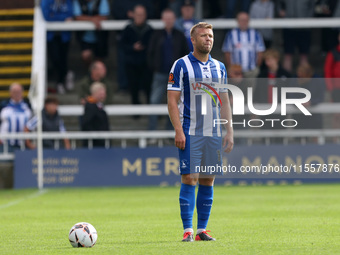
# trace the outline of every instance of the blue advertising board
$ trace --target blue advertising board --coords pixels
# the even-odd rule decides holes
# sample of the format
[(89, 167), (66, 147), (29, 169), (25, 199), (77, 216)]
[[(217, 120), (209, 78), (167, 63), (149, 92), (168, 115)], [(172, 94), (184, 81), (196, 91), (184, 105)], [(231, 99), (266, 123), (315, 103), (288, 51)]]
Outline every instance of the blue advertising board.
[[(66, 150), (44, 150), (44, 187), (81, 187), (100, 186), (175, 185), (180, 184), (178, 153), (176, 147), (169, 147), (159, 148), (152, 147), (143, 149), (137, 148), (86, 149)], [(260, 145), (252, 146), (236, 146), (232, 153), (224, 155), (224, 175), (216, 179), (217, 184), (240, 184), (308, 182), (340, 181), (340, 153), (338, 145), (326, 145), (322, 146), (314, 145), (305, 146), (301, 145), (274, 145), (270, 146)], [(20, 188), (37, 187), (37, 151), (15, 151), (14, 188)]]

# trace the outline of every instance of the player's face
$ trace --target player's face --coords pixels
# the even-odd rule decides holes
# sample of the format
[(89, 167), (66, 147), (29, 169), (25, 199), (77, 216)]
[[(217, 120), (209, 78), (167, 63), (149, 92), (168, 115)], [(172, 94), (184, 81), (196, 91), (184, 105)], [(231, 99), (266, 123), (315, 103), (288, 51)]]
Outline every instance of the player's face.
[(194, 50), (198, 51), (199, 53), (206, 54), (210, 53), (211, 49), (212, 50), (214, 39), (214, 37), (212, 29), (204, 28), (197, 28), (194, 36), (192, 39)]

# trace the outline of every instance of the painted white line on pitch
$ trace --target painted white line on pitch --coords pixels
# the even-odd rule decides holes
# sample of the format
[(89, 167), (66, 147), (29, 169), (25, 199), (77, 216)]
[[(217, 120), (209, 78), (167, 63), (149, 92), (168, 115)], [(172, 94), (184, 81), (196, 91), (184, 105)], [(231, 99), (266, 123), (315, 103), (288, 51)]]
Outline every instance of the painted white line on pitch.
[(40, 190), (30, 195), (26, 196), (23, 198), (18, 199), (10, 202), (6, 204), (0, 206), (0, 210), (16, 205), (20, 203), (29, 199), (35, 198), (40, 196), (48, 192), (48, 190), (46, 189), (42, 189), (44, 190)]

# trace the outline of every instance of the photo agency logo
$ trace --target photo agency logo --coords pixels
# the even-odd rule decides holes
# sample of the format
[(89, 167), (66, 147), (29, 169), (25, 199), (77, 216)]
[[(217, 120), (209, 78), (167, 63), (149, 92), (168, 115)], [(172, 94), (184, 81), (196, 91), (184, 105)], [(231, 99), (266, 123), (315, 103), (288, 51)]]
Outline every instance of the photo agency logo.
[[(258, 116), (265, 116), (262, 118), (257, 118), (247, 119), (245, 118), (241, 121), (228, 123), (228, 120), (219, 118), (213, 119), (213, 126), (223, 125), (227, 124), (233, 126), (237, 125), (245, 127), (256, 128), (264, 127), (265, 123), (269, 123), (273, 128), (276, 124), (286, 128), (298, 126), (298, 120), (291, 118), (272, 118), (269, 116), (287, 116), (287, 107), (294, 106), (298, 109), (300, 114), (307, 116), (311, 116), (311, 114), (304, 105), (311, 100), (311, 92), (305, 88), (299, 87), (281, 87), (279, 92), (278, 88), (272, 88), (272, 101), (269, 108), (265, 109), (261, 107), (257, 109), (254, 104), (253, 90), (252, 86), (247, 88), (247, 100), (245, 100), (245, 96), (242, 90), (238, 87), (234, 85), (203, 81), (197, 81), (190, 83), (193, 89), (195, 94), (201, 94), (201, 114), (206, 116), (208, 107), (207, 103), (210, 97), (214, 102), (213, 107), (222, 107), (222, 101), (220, 97), (219, 92), (227, 89), (228, 93), (232, 95), (233, 100), (232, 109), (232, 114), (244, 116), (246, 115), (245, 106), (250, 110), (246, 113)], [(294, 98), (288, 96), (294, 94), (296, 98)], [(280, 106), (279, 103), (279, 93), (280, 95)], [(204, 93), (199, 93), (200, 91)]]

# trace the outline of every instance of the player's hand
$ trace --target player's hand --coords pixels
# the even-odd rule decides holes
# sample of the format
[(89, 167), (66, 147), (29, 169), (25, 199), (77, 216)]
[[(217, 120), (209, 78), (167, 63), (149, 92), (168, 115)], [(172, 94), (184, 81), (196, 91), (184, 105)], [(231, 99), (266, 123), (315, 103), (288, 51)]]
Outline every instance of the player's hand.
[(181, 132), (176, 132), (175, 137), (175, 146), (180, 149), (183, 150), (185, 149), (185, 146), (186, 138), (183, 131), (179, 131)]
[(230, 153), (232, 151), (234, 144), (233, 134), (231, 133), (227, 133), (223, 140), (223, 148), (226, 147), (224, 151), (227, 153)]

